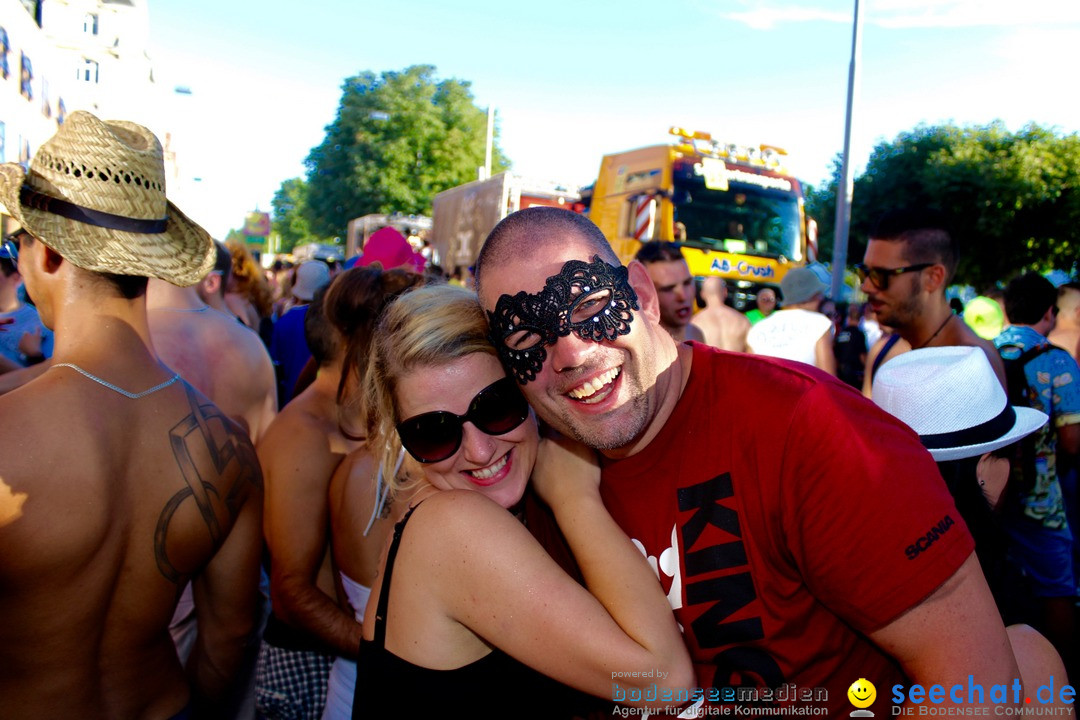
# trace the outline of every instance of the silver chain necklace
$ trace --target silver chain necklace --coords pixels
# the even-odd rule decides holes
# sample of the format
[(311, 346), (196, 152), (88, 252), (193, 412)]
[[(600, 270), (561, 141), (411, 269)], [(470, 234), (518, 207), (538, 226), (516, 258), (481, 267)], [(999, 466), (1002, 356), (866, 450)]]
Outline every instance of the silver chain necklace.
[(75, 364), (71, 363), (58, 363), (52, 366), (53, 368), (66, 367), (73, 369), (89, 379), (93, 380), (101, 385), (130, 399), (139, 399), (170, 386), (180, 380), (180, 376), (176, 374), (170, 379), (153, 387), (138, 393), (132, 393), (109, 382), (89, 372)]

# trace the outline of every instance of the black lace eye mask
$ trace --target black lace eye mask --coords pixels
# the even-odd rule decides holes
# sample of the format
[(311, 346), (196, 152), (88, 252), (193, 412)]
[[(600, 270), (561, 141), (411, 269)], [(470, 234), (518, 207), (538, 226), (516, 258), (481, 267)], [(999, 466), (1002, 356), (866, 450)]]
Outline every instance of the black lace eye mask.
[(497, 301), (494, 312), (488, 312), (491, 338), (504, 365), (522, 385), (534, 380), (546, 359), (546, 347), (572, 332), (582, 339), (594, 341), (611, 340), (630, 332), (630, 324), (634, 317), (631, 311), (639, 309), (637, 297), (628, 280), (628, 269), (622, 266), (612, 266), (595, 256), (590, 263), (578, 260), (567, 261), (558, 274), (548, 278), (542, 291), (536, 294), (520, 292), (513, 296), (503, 294)]

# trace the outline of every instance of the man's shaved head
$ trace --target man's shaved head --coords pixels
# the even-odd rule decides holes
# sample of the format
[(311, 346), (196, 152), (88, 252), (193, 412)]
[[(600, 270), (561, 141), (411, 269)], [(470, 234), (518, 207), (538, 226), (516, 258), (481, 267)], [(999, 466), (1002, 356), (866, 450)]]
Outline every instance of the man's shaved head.
[(1069, 282), (1062, 285), (1058, 288), (1058, 295), (1057, 304), (1062, 314), (1074, 313), (1080, 306), (1080, 285), (1076, 282)]
[(482, 247), (475, 266), (475, 273), (478, 295), (483, 284), (484, 268), (488, 266), (497, 267), (511, 257), (532, 256), (558, 240), (558, 236), (573, 233), (576, 243), (583, 243), (587, 251), (581, 259), (588, 260), (594, 255), (613, 265), (621, 264), (604, 235), (595, 224), (582, 215), (564, 209), (541, 206), (535, 206), (511, 214), (501, 221), (491, 232)]

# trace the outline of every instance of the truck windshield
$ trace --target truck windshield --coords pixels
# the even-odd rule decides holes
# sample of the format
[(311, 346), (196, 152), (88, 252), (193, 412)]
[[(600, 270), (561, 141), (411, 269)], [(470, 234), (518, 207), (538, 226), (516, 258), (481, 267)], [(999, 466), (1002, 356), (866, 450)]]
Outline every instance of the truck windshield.
[(686, 234), (683, 243), (687, 246), (774, 258), (782, 256), (791, 259), (801, 259), (800, 238), (801, 234), (797, 195), (793, 193), (763, 188), (738, 182), (731, 182), (727, 191), (706, 188), (701, 177), (675, 177), (673, 198), (675, 221), (685, 227)]

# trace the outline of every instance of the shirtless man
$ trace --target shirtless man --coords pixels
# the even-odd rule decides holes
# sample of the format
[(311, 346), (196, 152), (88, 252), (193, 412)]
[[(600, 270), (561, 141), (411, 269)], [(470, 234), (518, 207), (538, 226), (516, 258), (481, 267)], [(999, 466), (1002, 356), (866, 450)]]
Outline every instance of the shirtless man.
[(711, 276), (704, 278), (701, 290), (701, 295), (706, 304), (693, 318), (692, 324), (700, 330), (707, 345), (730, 351), (745, 352), (747, 348), (746, 339), (751, 324), (745, 315), (726, 305), (727, 289), (725, 281), (720, 277)]
[[(268, 352), (256, 333), (242, 324), (227, 310), (219, 311), (202, 299), (204, 295), (223, 304), (223, 281), (231, 264), (228, 248), (215, 242), (215, 268), (194, 287), (180, 287), (158, 279), (149, 280), (147, 295), (147, 315), (152, 341), (160, 359), (190, 384), (209, 398), (224, 414), (242, 427), (254, 444), (266, 432), (277, 412), (276, 379)], [(181, 661), (187, 662), (197, 639), (198, 625), (191, 585), (182, 592), (170, 629)], [(242, 676), (238, 676), (229, 702), (249, 706), (248, 716), (254, 711), (253, 680), (258, 643), (256, 637), (245, 656)], [(267, 600), (261, 597), (260, 623), (265, 616)]]
[[(232, 275), (231, 253), (227, 245), (215, 239), (216, 256), (214, 268), (194, 287), (201, 300), (212, 308), (226, 314), (232, 314), (226, 299), (226, 289), (229, 285)], [(237, 318), (242, 324), (243, 318)]]
[(991, 342), (981, 338), (953, 312), (944, 292), (954, 276), (959, 258), (956, 242), (949, 234), (942, 216), (935, 212), (897, 210), (884, 214), (871, 234), (862, 265), (855, 266), (862, 281), (862, 288), (881, 325), (890, 327), (908, 348), (898, 348), (895, 340), (881, 339), (868, 354), (863, 391), (870, 398), (873, 376), (881, 363), (877, 357), (885, 352), (884, 361), (907, 349), (944, 346), (974, 346), (984, 350), (1003, 386), (1006, 382), (1004, 364)]
[[(145, 310), (146, 276), (186, 285), (199, 281), (213, 263), (211, 238), (166, 201), (161, 143), (144, 127), (120, 121), (104, 123), (86, 112), (72, 112), (53, 138), (43, 144), (27, 171), (12, 163), (0, 166), (0, 202), (26, 231), (19, 235), (19, 268), (46, 325), (56, 331), (55, 362), (47, 373), (0, 399), (0, 617), (0, 689), (5, 717), (171, 718), (188, 712), (205, 718), (226, 690), (253, 627), (260, 544), (261, 474), (247, 435), (204, 396), (165, 367), (153, 351)], [(167, 630), (179, 592), (189, 580), (194, 584), (201, 634), (185, 675)], [(116, 183), (64, 171), (90, 167)]]
[(701, 331), (691, 323), (694, 307), (694, 280), (677, 244), (663, 241), (651, 241), (642, 245), (635, 258), (642, 263), (654, 284), (659, 298), (661, 313), (661, 323), (677, 342), (688, 340), (705, 341)]
[(1080, 283), (1070, 282), (1059, 286), (1057, 300), (1058, 313), (1055, 327), (1049, 334), (1047, 338), (1051, 343), (1064, 349), (1077, 361), (1080, 348)]
[[(299, 717), (318, 712), (324, 700), (327, 677), (335, 656), (355, 660), (360, 640), (360, 623), (339, 604), (328, 537), (330, 530), (329, 487), (335, 470), (346, 456), (363, 445), (358, 414), (350, 407), (339, 409), (357, 383), (367, 357), (367, 346), (380, 309), (389, 299), (422, 280), (414, 273), (357, 267), (343, 273), (328, 287), (316, 292), (305, 317), (305, 338), (319, 366), (315, 381), (284, 407), (258, 446), (258, 454), (266, 476), (264, 531), (271, 559), (271, 588), (274, 612), (268, 624), (260, 654), (258, 684), (259, 708), (267, 717), (279, 717), (270, 712), (274, 703), (287, 703)], [(283, 684), (279, 679), (301, 673), (310, 679), (304, 686), (311, 694)], [(360, 494), (364, 489), (354, 485), (352, 489)]]
[[(329, 519), (327, 506), (330, 477), (347, 453), (362, 443), (341, 431), (337, 402), (345, 345), (341, 336), (325, 317), (323, 305), (328, 288), (321, 288), (312, 299), (304, 319), (306, 341), (319, 367), (314, 381), (281, 410), (257, 448), (266, 479), (264, 533), (270, 558), (272, 613), (265, 632), (256, 675), (257, 708), (263, 717), (318, 717), (325, 701), (325, 686), (335, 654), (343, 654), (354, 658), (360, 641), (360, 625), (338, 605), (328, 538)], [(309, 678), (302, 686), (288, 684), (299, 674)]]
[(41, 341), (41, 325), (35, 310), (31, 316), (33, 320), (22, 316), (20, 324), (16, 324), (16, 315), (25, 313), (26, 309), (18, 298), (17, 290), (22, 281), (16, 266), (17, 261), (8, 251), (8, 243), (13, 249), (16, 243), (13, 238), (19, 231), (4, 236), (5, 247), (0, 250), (0, 346), (7, 345), (12, 357), (5, 356), (4, 348), (0, 348), (0, 395), (9, 392), (41, 374), (49, 367), (48, 357), (28, 363), (20, 355), (27, 352), (23, 347), (32, 338), (23, 332), (28, 326), (36, 325), (38, 345)]
[[(154, 346), (163, 362), (211, 399), (228, 416), (243, 426), (254, 443), (266, 433), (277, 412), (276, 379), (273, 366), (266, 348), (256, 333), (245, 326), (229, 313), (216, 310), (203, 300), (195, 288), (182, 288), (160, 280), (151, 280), (147, 296), (147, 310)], [(211, 297), (223, 298), (222, 287), (218, 283), (218, 289)], [(220, 257), (221, 249), (217, 248), (216, 256)]]

